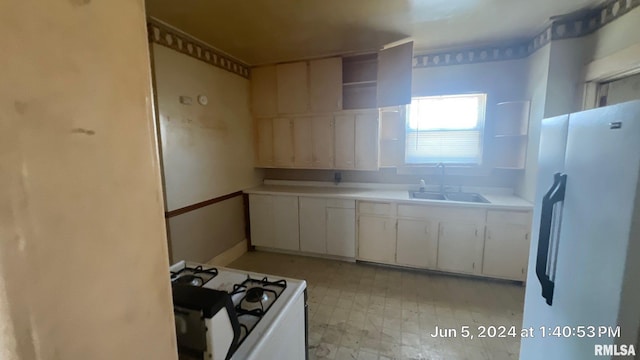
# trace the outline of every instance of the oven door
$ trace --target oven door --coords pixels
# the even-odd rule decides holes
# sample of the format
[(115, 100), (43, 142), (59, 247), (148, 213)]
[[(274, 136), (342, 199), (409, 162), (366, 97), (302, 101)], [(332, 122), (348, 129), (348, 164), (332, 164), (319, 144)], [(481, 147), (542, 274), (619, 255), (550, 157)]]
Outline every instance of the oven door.
[(206, 335), (207, 331), (204, 319), (203, 312), (185, 308), (178, 306), (174, 306), (174, 310), (175, 324), (178, 348), (180, 359), (203, 359), (204, 355), (207, 350), (207, 339)]

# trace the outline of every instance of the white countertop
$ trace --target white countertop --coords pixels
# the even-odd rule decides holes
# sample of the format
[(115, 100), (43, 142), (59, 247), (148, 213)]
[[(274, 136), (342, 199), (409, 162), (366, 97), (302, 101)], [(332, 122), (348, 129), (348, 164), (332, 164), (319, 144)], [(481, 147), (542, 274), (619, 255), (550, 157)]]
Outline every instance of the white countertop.
[[(409, 197), (409, 189), (417, 191), (417, 185), (366, 184), (358, 183), (342, 183), (335, 185), (331, 183), (282, 181), (266, 181), (263, 185), (243, 191), (248, 194), (283, 195), (314, 197), (325, 197), (329, 198), (378, 201), (445, 206), (468, 207), (494, 209), (527, 210), (533, 210), (533, 204), (513, 194), (511, 189), (497, 188), (481, 188), (463, 187), (462, 191), (479, 193), (491, 203), (474, 203), (436, 200), (414, 199)], [(427, 186), (427, 191), (435, 191), (438, 187)], [(454, 191), (458, 191), (457, 186)]]

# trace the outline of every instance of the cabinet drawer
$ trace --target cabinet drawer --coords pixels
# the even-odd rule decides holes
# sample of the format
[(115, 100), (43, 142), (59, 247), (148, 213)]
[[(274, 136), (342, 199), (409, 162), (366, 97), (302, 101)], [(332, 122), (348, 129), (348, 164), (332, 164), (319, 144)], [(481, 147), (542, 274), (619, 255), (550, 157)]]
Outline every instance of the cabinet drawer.
[(531, 224), (532, 213), (527, 211), (528, 212), (516, 211), (497, 211), (489, 210), (487, 214), (487, 223), (504, 223), (517, 224), (527, 226)]
[(398, 217), (428, 219), (447, 219), (466, 220), (475, 222), (484, 223), (485, 210), (472, 209), (459, 207), (418, 206), (414, 205), (398, 205)]
[(360, 202), (358, 207), (359, 213), (364, 214), (378, 215), (387, 216), (391, 216), (395, 215), (394, 206), (390, 203), (366, 202)]
[(326, 202), (326, 206), (332, 208), (334, 208), (355, 209), (355, 200), (332, 199), (331, 199), (327, 199)]

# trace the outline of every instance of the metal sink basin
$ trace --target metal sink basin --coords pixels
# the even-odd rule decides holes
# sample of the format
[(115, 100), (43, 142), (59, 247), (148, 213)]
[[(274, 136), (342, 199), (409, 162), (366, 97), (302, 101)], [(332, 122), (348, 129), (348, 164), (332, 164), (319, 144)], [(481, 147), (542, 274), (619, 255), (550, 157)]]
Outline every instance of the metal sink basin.
[(440, 193), (436, 192), (427, 192), (413, 191), (409, 191), (409, 194), (410, 198), (415, 199), (439, 200), (446, 200), (445, 196)]
[(415, 199), (433, 200), (452, 201), (459, 202), (482, 203), (491, 203), (481, 195), (477, 193), (455, 192), (442, 194), (438, 192), (431, 192), (409, 191), (410, 198)]
[(476, 193), (455, 192), (453, 193), (446, 193), (446, 199), (452, 201), (464, 202), (481, 203), (491, 203), (481, 195)]

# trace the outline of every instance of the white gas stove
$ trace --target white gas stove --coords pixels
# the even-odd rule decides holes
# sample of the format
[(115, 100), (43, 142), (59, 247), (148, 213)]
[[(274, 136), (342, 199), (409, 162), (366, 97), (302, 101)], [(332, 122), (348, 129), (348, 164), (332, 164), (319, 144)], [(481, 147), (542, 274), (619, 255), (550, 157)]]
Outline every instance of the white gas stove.
[[(227, 346), (224, 346), (225, 356), (216, 355), (222, 359), (231, 359), (244, 360), (257, 359), (266, 360), (271, 359), (298, 360), (308, 358), (307, 349), (307, 338), (306, 285), (305, 281), (218, 267), (214, 268), (206, 265), (181, 261), (171, 266), (171, 279), (174, 286), (174, 310), (176, 314), (176, 326), (180, 355), (180, 359), (195, 359), (202, 358), (217, 360), (213, 347), (220, 353), (220, 339), (232, 339), (223, 334), (223, 326), (211, 322), (220, 315), (207, 320), (207, 314), (200, 316), (202, 324), (194, 324), (194, 320), (187, 325), (180, 317), (183, 304), (177, 304), (176, 301), (189, 302), (183, 295), (177, 301), (175, 285), (181, 286), (200, 287), (226, 293), (231, 299), (233, 310), (229, 310), (228, 321), (225, 314), (224, 321), (233, 323), (237, 320), (235, 343), (231, 351), (230, 357), (226, 357)], [(184, 347), (198, 347), (192, 346), (194, 337), (198, 339), (205, 338), (207, 343), (202, 342), (202, 354)], [(191, 338), (185, 340), (185, 335)]]

